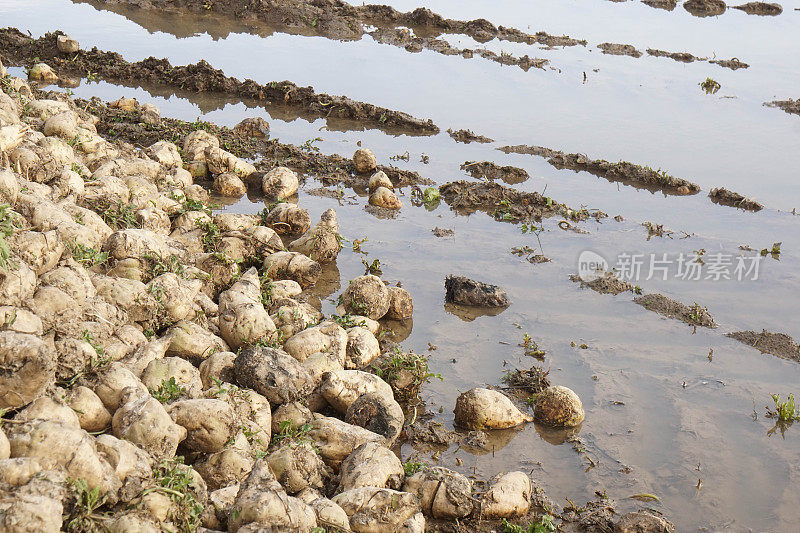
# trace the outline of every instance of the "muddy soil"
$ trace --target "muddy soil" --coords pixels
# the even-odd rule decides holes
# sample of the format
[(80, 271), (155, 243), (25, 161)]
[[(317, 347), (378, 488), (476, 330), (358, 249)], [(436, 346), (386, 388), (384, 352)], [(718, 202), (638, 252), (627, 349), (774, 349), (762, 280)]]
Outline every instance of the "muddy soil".
[(484, 179), (492, 181), (499, 179), (508, 184), (517, 184), (526, 181), (530, 176), (527, 171), (518, 167), (510, 166), (501, 166), (489, 161), (467, 161), (461, 165), (461, 169), (465, 171), (474, 178), (479, 179)]
[(464, 129), (456, 130), (448, 129), (447, 132), (455, 141), (466, 144), (470, 144), (471, 142), (482, 143), (482, 144), (494, 142), (494, 140), (485, 136), (479, 135), (470, 130)]
[(638, 58), (642, 56), (641, 52), (631, 45), (614, 43), (602, 43), (597, 46), (604, 54), (615, 55), (624, 55)]
[(732, 70), (736, 70), (742, 68), (748, 68), (749, 64), (745, 63), (736, 58), (726, 60), (718, 59), (709, 60), (709, 63), (718, 65)]
[(620, 279), (611, 272), (607, 271), (601, 276), (587, 282), (578, 275), (570, 275), (570, 280), (580, 284), (581, 288), (589, 288), (599, 293), (616, 295), (625, 292), (634, 292), (634, 286), (626, 281)]
[(722, 0), (689, 0), (683, 4), (684, 9), (695, 16), (702, 17), (707, 17), (721, 15), (726, 11), (727, 7), (726, 3)]
[(692, 54), (687, 52), (671, 52), (655, 49), (649, 49), (648, 47), (647, 51), (648, 55), (659, 57), (667, 57), (676, 61), (687, 63), (691, 63), (698, 60), (703, 60), (696, 57)]
[(792, 114), (800, 115), (800, 99), (789, 99), (787, 100), (780, 100), (768, 102), (763, 104), (768, 107), (772, 107), (781, 109), (787, 113)]
[(762, 210), (764, 205), (754, 200), (746, 197), (740, 194), (725, 188), (714, 188), (709, 193), (709, 197), (714, 202), (719, 204), (743, 209), (756, 212)]
[(732, 6), (732, 9), (735, 9), (743, 11), (749, 15), (772, 16), (780, 15), (783, 11), (782, 5), (776, 3), (754, 2), (749, 2), (738, 6)]
[(664, 171), (658, 170), (624, 161), (614, 163), (604, 160), (592, 160), (582, 154), (572, 153), (567, 153), (539, 146), (523, 145), (516, 145), (497, 148), (505, 153), (527, 154), (545, 158), (553, 166), (559, 169), (570, 169), (576, 171), (585, 171), (611, 181), (621, 182), (638, 188), (642, 188), (652, 191), (661, 191), (667, 194), (683, 195), (696, 194), (701, 190), (697, 184), (670, 175)]
[(697, 302), (693, 306), (689, 306), (671, 299), (661, 294), (647, 294), (635, 297), (633, 301), (649, 310), (670, 318), (674, 318), (691, 325), (712, 328), (717, 326), (712, 316), (705, 307), (701, 307)]
[(440, 238), (445, 237), (453, 236), (455, 233), (452, 229), (443, 228), (439, 228), (438, 226), (431, 230), (431, 231), (435, 236)]
[(469, 214), (479, 211), (483, 211), (491, 215), (498, 220), (511, 222), (528, 221), (540, 221), (544, 217), (560, 215), (576, 220), (584, 220), (590, 217), (600, 218), (607, 215), (599, 212), (593, 214), (584, 209), (578, 210), (571, 209), (564, 204), (559, 204), (552, 199), (544, 196), (537, 192), (527, 192), (521, 191), (495, 183), (456, 181), (441, 186), (440, 191), (442, 198), (454, 210), (460, 214)]
[(780, 357), (800, 362), (800, 344), (796, 343), (790, 336), (782, 333), (774, 333), (764, 330), (760, 333), (753, 331), (739, 331), (726, 334), (726, 336), (732, 338), (757, 349), (762, 353), (768, 353)]
[(654, 8), (670, 11), (674, 10), (677, 5), (677, 0), (641, 0), (644, 4)]
[(204, 61), (193, 65), (174, 67), (165, 59), (150, 58), (134, 63), (126, 62), (120, 54), (93, 49), (88, 51), (82, 50), (68, 57), (60, 54), (56, 43), (60, 32), (49, 33), (39, 39), (34, 39), (13, 28), (0, 30), (0, 52), (6, 61), (31, 67), (35, 58), (48, 63), (60, 76), (84, 77), (88, 75), (106, 80), (164, 85), (197, 92), (209, 92), (225, 94), (293, 107), (298, 107), (319, 117), (335, 117), (356, 120), (375, 128), (394, 127), (421, 134), (436, 134), (440, 129), (430, 120), (421, 120), (408, 114), (353, 100), (344, 96), (333, 96), (322, 93), (316, 93), (312, 87), (299, 87), (290, 81), (272, 82), (263, 85), (250, 80), (241, 81), (227, 76)]

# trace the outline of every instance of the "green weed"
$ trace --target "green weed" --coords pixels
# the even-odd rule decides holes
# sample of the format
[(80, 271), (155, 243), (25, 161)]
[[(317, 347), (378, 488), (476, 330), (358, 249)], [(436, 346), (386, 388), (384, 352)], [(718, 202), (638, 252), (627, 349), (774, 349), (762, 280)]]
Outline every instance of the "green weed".
[(178, 385), (174, 377), (170, 377), (170, 380), (163, 379), (161, 385), (156, 389), (150, 389), (151, 396), (164, 404), (172, 402), (186, 395), (188, 391), (183, 387)]

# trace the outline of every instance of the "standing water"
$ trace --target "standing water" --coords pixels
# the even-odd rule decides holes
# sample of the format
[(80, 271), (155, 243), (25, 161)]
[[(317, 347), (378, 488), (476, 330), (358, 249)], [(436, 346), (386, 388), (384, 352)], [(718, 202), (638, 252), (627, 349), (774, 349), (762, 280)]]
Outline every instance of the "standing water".
[[(380, 41), (375, 26), (356, 38), (340, 38), (217, 13), (169, 12), (128, 6), (134, 2), (46, 0), (0, 0), (1, 23), (37, 37), (59, 29), (79, 41), (82, 47), (119, 52), (130, 63), (152, 56), (183, 66), (203, 60), (229, 76), (262, 84), (283, 80), (434, 121), (441, 131), (427, 136), (301, 113), (228, 94), (194, 93), (177, 87), (84, 79), (72, 92), (78, 97), (112, 101), (124, 96), (156, 104), (163, 116), (232, 127), (248, 116), (266, 118), (272, 138), (299, 146), (309, 142), (323, 154), (350, 156), (359, 146), (371, 148), (379, 162), (414, 171), (440, 185), (457, 180), (480, 181), (461, 166), (471, 160), (521, 168), (528, 177), (503, 184), (521, 191), (541, 193), (569, 206), (610, 215), (577, 223), (558, 216), (525, 226), (497, 211), (466, 213), (445, 204), (414, 206), (409, 188), (399, 192), (404, 206), (394, 217), (378, 218), (365, 208), (367, 197), (350, 190), (327, 196), (307, 193), (321, 184), (307, 174), (298, 200), (315, 221), (326, 208), (335, 207), (344, 238), (364, 240), (360, 253), (346, 246), (335, 264), (342, 281), (319, 290), (324, 314), (336, 313), (336, 297), (377, 258), (386, 281), (400, 281), (414, 299), (414, 320), (404, 325), (402, 347), (428, 355), (431, 372), (441, 375), (422, 388), (422, 405), (406, 418), (429, 415), (452, 430), (454, 402), (460, 393), (477, 386), (502, 386), (507, 371), (540, 366), (552, 383), (572, 388), (581, 398), (586, 418), (577, 431), (558, 433), (533, 423), (492, 433), (482, 454), (455, 445), (427, 452), (404, 442), (399, 453), (486, 480), (500, 471), (525, 470), (560, 508), (606, 495), (616, 501), (618, 514), (647, 507), (662, 513), (681, 531), (795, 531), (800, 523), (800, 427), (776, 426), (764, 407), (775, 408), (771, 394), (800, 394), (800, 358), (778, 358), (725, 335), (733, 332), (766, 330), (800, 339), (800, 236), (795, 208), (800, 208), (800, 117), (762, 104), (797, 97), (800, 2), (784, 3), (780, 16), (756, 16), (730, 7), (718, 16), (697, 17), (681, 6), (660, 10), (637, 1), (607, 2), (599, 0), (478, 2), (442, 0), (423, 6), (449, 19), (485, 19), (496, 25), (586, 41), (569, 47), (494, 39), (482, 42), (461, 33), (438, 35), (453, 48), (493, 52), (498, 58), (530, 56), (547, 62), (527, 69), (473, 54), (444, 54), (428, 47), (417, 50)], [(499, 148), (519, 145), (544, 147), (591, 160), (626, 161), (698, 184), (699, 194), (671, 194), (548, 162), (548, 157)], [(444, 279), (451, 273), (502, 286), (511, 298), (511, 306), (499, 313), (456, 313), (444, 300)], [(615, 295), (595, 292), (571, 280), (585, 251), (596, 252), (635, 288)], [(662, 295), (713, 315), (716, 328), (700, 327), (661, 315), (633, 302), (637, 292)], [(756, 199), (764, 208), (755, 212), (710, 201), (709, 190), (722, 187)], [(223, 208), (227, 212), (256, 214), (266, 206), (255, 194)], [(465, 128), (493, 140), (486, 143), (458, 143), (444, 130)], [(700, 275), (681, 275), (678, 257), (700, 259)], [(528, 336), (546, 353), (542, 361), (524, 354)], [(631, 45), (635, 53), (605, 54), (602, 43)], [(690, 52), (696, 60), (680, 61), (647, 51)], [(404, 13), (422, 6), (417, 0), (387, 2)], [(710, 61), (735, 58), (749, 67), (732, 69)], [(708, 93), (700, 85), (709, 78), (720, 86)], [(741, 262), (758, 269), (737, 273)], [(433, 228), (453, 230), (440, 238)], [(550, 261), (528, 261), (539, 254)]]

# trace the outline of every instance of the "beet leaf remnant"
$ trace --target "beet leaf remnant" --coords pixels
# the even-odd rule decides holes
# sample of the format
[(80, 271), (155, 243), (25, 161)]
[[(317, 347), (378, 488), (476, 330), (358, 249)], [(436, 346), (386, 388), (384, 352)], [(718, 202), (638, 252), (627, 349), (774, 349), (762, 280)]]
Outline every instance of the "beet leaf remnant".
[(708, 94), (714, 94), (720, 90), (721, 85), (715, 80), (709, 77), (704, 81), (697, 84)]

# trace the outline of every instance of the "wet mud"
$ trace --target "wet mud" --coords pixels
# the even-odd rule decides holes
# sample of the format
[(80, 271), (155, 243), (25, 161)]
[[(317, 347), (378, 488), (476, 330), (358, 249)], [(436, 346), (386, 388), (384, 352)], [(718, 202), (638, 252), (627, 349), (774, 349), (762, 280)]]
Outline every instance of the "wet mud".
[(694, 16), (701, 17), (707, 17), (721, 15), (726, 11), (727, 7), (726, 3), (722, 0), (689, 0), (683, 4), (684, 9)]
[(750, 67), (747, 63), (741, 62), (738, 58), (734, 58), (726, 60), (722, 59), (710, 59), (702, 57), (698, 57), (688, 52), (672, 52), (656, 49), (647, 49), (647, 54), (656, 57), (666, 57), (679, 62), (690, 63), (697, 61), (704, 61), (733, 70)]
[(492, 181), (499, 180), (509, 184), (517, 184), (526, 181), (530, 176), (527, 171), (518, 167), (510, 166), (501, 166), (489, 161), (468, 161), (462, 164), (460, 168), (476, 179), (484, 179)]
[(473, 131), (465, 129), (456, 130), (448, 129), (447, 132), (456, 142), (467, 144), (474, 142), (484, 144), (494, 142), (494, 140), (488, 137), (474, 133)]
[(772, 16), (780, 15), (783, 11), (782, 5), (776, 3), (754, 2), (749, 2), (738, 6), (732, 6), (732, 9), (735, 9), (743, 11), (749, 15)]
[(593, 160), (582, 154), (572, 153), (567, 153), (539, 146), (523, 145), (516, 145), (497, 148), (505, 153), (511, 153), (533, 155), (545, 158), (554, 167), (560, 169), (569, 169), (577, 172), (585, 171), (610, 181), (619, 182), (639, 188), (643, 188), (652, 191), (661, 191), (666, 194), (683, 195), (696, 194), (701, 190), (697, 184), (670, 175), (664, 171), (651, 168), (624, 161), (614, 163), (604, 160)]
[(780, 109), (786, 112), (786, 113), (800, 115), (800, 99), (789, 99), (787, 100), (781, 100), (768, 102), (763, 104), (768, 107), (772, 107)]
[(667, 57), (676, 61), (686, 63), (690, 63), (701, 59), (696, 57), (692, 54), (687, 52), (671, 52), (655, 49), (647, 49), (648, 55), (658, 57)]
[(714, 188), (709, 193), (709, 197), (714, 202), (718, 204), (734, 207), (756, 212), (763, 209), (763, 205), (755, 200), (746, 197), (740, 194), (725, 188)]
[(574, 210), (537, 192), (524, 192), (492, 182), (480, 182), (456, 181), (440, 186), (440, 192), (442, 197), (449, 206), (459, 214), (471, 214), (477, 211), (486, 212), (498, 220), (511, 222), (530, 221), (540, 221), (545, 217), (559, 215), (575, 220), (585, 220), (590, 217), (599, 218), (606, 216), (603, 212), (590, 213), (587, 209)]
[(649, 310), (670, 318), (678, 319), (690, 325), (714, 328), (717, 326), (712, 316), (705, 307), (695, 303), (691, 307), (660, 294), (654, 294), (648, 294), (635, 297), (633, 301)]
[(96, 50), (81, 51), (67, 57), (59, 52), (56, 43), (59, 32), (50, 33), (38, 39), (34, 39), (13, 28), (0, 30), (0, 52), (7, 61), (30, 66), (34, 65), (34, 58), (47, 62), (60, 76), (99, 77), (109, 81), (120, 81), (170, 86), (199, 93), (208, 92), (233, 95), (269, 103), (301, 108), (305, 111), (322, 118), (331, 117), (355, 120), (376, 128), (395, 127), (422, 134), (435, 134), (440, 130), (432, 121), (415, 118), (408, 114), (353, 100), (344, 96), (333, 96), (317, 92), (311, 87), (299, 87), (290, 81), (272, 82), (263, 85), (250, 80), (241, 81), (227, 76), (204, 61), (193, 65), (173, 67), (167, 59), (150, 58), (134, 63), (126, 62), (119, 53)]
[(609, 294), (616, 295), (625, 292), (634, 292), (634, 286), (627, 282), (618, 278), (611, 272), (607, 271), (600, 276), (592, 280), (586, 281), (578, 275), (570, 275), (570, 280), (580, 284), (581, 288), (588, 288), (602, 294)]
[(764, 330), (760, 333), (753, 331), (739, 331), (726, 334), (726, 336), (737, 340), (747, 345), (757, 349), (762, 353), (774, 355), (783, 358), (800, 362), (800, 344), (796, 343), (792, 337), (782, 333), (774, 333)]

